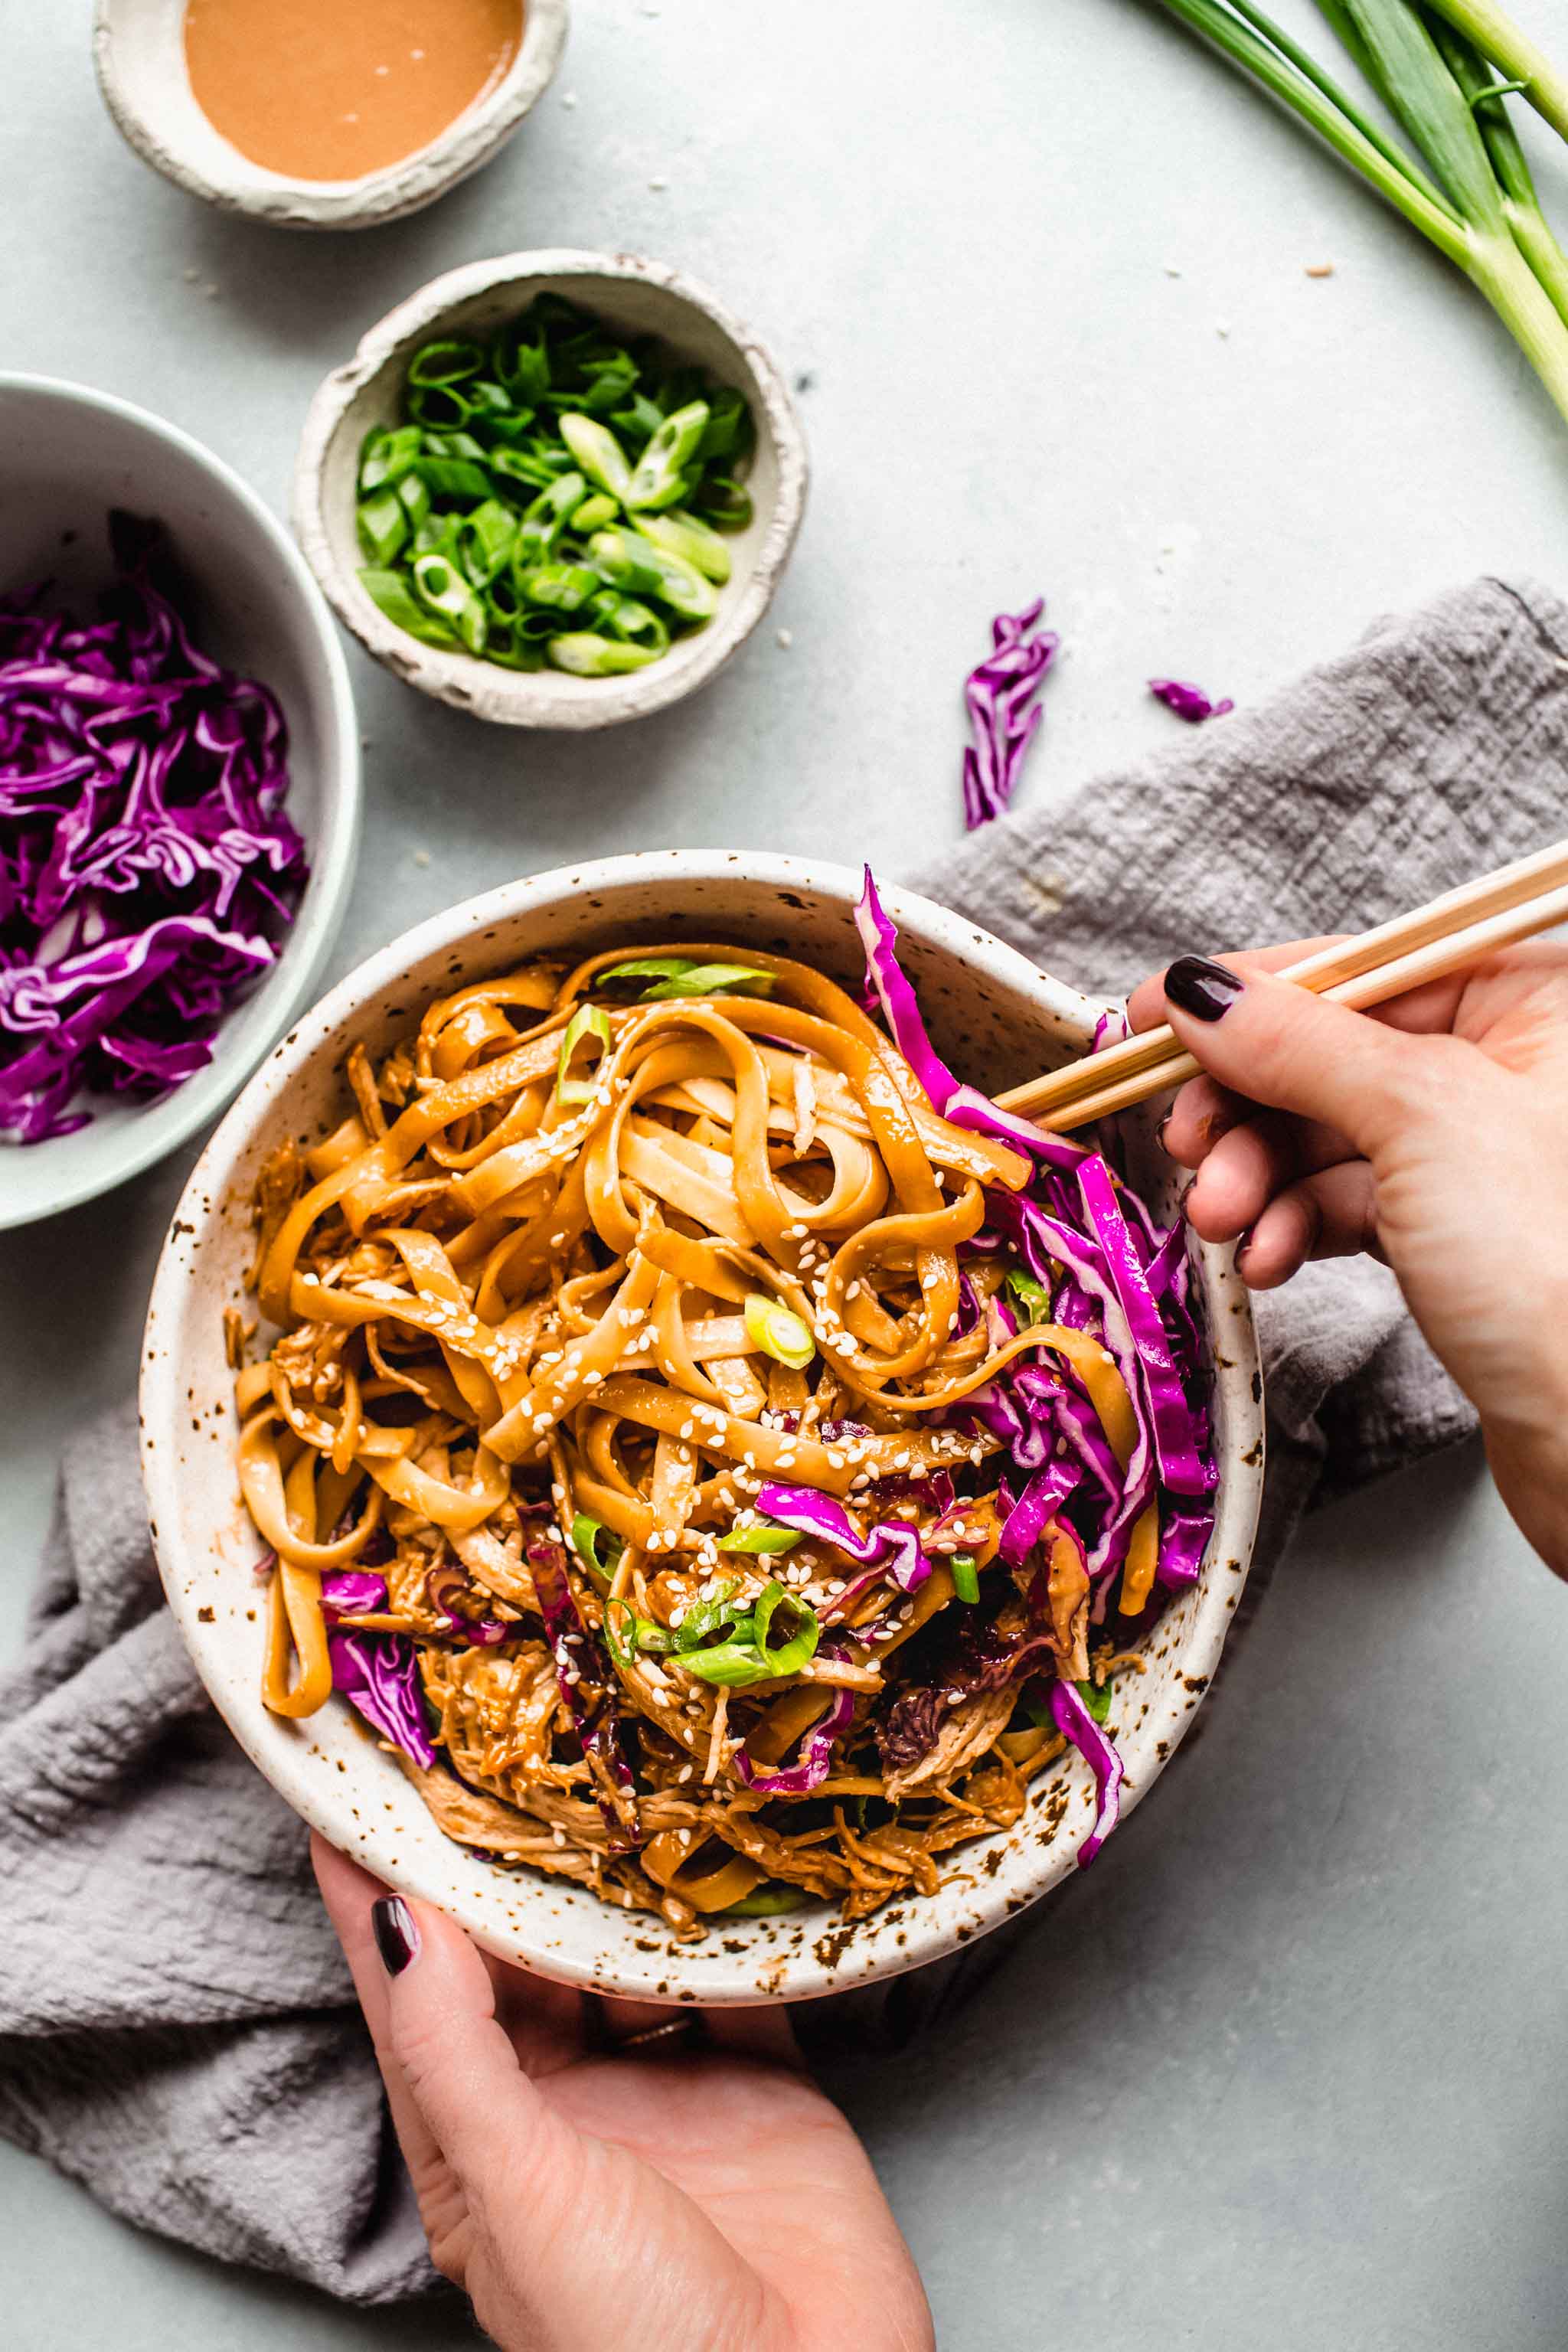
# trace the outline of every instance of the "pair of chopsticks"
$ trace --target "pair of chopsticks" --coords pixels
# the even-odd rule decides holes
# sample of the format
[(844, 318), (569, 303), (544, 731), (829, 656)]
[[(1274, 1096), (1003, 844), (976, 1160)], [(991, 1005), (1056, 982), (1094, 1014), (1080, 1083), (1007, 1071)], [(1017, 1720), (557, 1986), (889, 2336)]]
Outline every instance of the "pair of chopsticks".
[[(1365, 1009), (1481, 961), (1497, 950), (1568, 921), (1568, 840), (1563, 840), (1366, 932), (1316, 952), (1275, 975), (1356, 1009)], [(1170, 1026), (1162, 1025), (999, 1095), (999, 1105), (1057, 1131), (1067, 1131), (1165, 1092), (1198, 1074), (1200, 1064), (1180, 1047)]]

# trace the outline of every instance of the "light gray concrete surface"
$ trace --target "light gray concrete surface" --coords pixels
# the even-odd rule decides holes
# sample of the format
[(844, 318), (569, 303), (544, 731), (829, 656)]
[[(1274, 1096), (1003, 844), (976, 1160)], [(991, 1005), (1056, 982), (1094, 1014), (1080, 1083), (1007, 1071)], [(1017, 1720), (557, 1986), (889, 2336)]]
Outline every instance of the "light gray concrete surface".
[[(426, 215), (353, 239), (287, 237), (206, 214), (122, 150), (94, 97), (85, 0), (4, 1), (5, 268), (0, 278), (0, 356), (138, 397), (212, 443), (281, 508), (303, 405), (365, 324), (437, 269), (491, 252), (558, 243), (638, 248), (684, 265), (764, 331), (800, 391), (816, 469), (812, 513), (771, 623), (712, 689), (666, 716), (595, 740), (493, 734), (412, 697), (350, 650), (369, 749), (366, 849), (337, 969), (431, 909), (502, 878), (599, 850), (714, 842), (872, 858), (897, 875), (958, 833), (959, 684), (995, 610), (1044, 589), (1067, 645), (1025, 791), (1037, 801), (1175, 727), (1142, 693), (1152, 671), (1249, 698), (1384, 612), (1482, 569), (1563, 577), (1563, 430), (1490, 316), (1414, 237), (1141, 0), (580, 0), (563, 77), (504, 158)], [(1568, 2003), (1564, 1998), (1568, 1603), (1510, 1530), (1476, 1459), (1460, 1458), (1321, 1517), (1280, 1574), (1196, 1749), (942, 2046), (840, 2078), (923, 2267), (951, 2352), (1202, 2345), (1211, 2352), (1515, 2352), (1568, 2343)], [(473, 2338), (453, 2313), (358, 2316), (135, 2236), (30, 2160), (0, 2147), (0, 2338), (25, 2352), (452, 2348)], [(47, 1516), (54, 1461), (75, 1419), (131, 1383), (144, 1291), (184, 1167), (172, 1162), (110, 1200), (0, 1242), (0, 1580), (15, 1624)], [(1568, 48), (1568, 0), (1519, 0), (1548, 47)], [(1308, 0), (1277, 0), (1293, 26), (1325, 38)]]

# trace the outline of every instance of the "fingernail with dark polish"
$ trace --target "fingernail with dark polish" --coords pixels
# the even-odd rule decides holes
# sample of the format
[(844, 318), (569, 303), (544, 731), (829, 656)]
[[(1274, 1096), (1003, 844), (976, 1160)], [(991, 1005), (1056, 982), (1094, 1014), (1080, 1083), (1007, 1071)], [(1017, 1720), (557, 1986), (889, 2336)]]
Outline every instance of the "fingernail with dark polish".
[(372, 1924), (377, 1948), (389, 1976), (396, 1977), (416, 1957), (420, 1948), (419, 1932), (410, 1911), (401, 1897), (394, 1895), (378, 1899), (372, 1907)]
[(1244, 983), (1237, 974), (1213, 960), (1185, 955), (1171, 964), (1164, 976), (1163, 990), (1168, 1001), (1191, 1016), (1209, 1023), (1217, 1022), (1241, 992)]

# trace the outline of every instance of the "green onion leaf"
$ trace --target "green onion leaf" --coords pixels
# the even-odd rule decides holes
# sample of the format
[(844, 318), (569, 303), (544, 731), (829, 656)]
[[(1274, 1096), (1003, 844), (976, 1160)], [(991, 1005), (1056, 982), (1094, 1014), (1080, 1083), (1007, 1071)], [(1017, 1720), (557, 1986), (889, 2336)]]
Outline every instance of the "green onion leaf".
[[(563, 1106), (584, 1103), (592, 1098), (597, 1076), (611, 1049), (611, 1031), (607, 1014), (596, 1005), (584, 1003), (574, 1011), (563, 1034), (554, 1092), (555, 1102)], [(598, 1039), (602, 1050), (593, 1069), (580, 1076), (570, 1076), (572, 1061), (584, 1039), (590, 1036)]]
[(731, 478), (708, 475), (694, 493), (690, 501), (694, 509), (719, 531), (739, 532), (746, 529), (753, 519), (753, 503), (743, 485)]
[(802, 1318), (765, 1293), (751, 1293), (744, 1301), (743, 1318), (748, 1335), (762, 1353), (792, 1369), (803, 1369), (812, 1361), (818, 1350), (815, 1334)]
[(514, 581), (519, 593), (528, 603), (554, 611), (572, 613), (579, 612), (599, 587), (598, 574), (586, 566), (565, 562), (543, 562), (514, 572)]
[(643, 990), (639, 1002), (649, 1002), (727, 992), (763, 996), (772, 994), (775, 975), (755, 968), (731, 964), (703, 963), (693, 958), (658, 957), (627, 960), (597, 974), (599, 982), (627, 979), (649, 979), (654, 984)]
[(764, 1522), (732, 1529), (717, 1539), (715, 1548), (720, 1551), (753, 1555), (779, 1555), (789, 1551), (803, 1539), (801, 1531), (776, 1524)]
[(949, 1563), (955, 1596), (960, 1601), (970, 1604), (978, 1603), (980, 1593), (976, 1559), (973, 1554), (960, 1551), (950, 1556)]
[(497, 499), (487, 499), (463, 520), (459, 529), (459, 557), (469, 581), (477, 588), (486, 588), (510, 562), (519, 530), (519, 520), (514, 510)]
[(360, 583), (382, 612), (395, 625), (420, 641), (440, 648), (455, 648), (458, 643), (457, 633), (439, 617), (422, 605), (413, 593), (403, 572), (374, 567), (360, 570)]
[(1089, 1681), (1079, 1681), (1076, 1685), (1090, 1714), (1098, 1724), (1103, 1725), (1108, 1721), (1112, 1694), (1112, 1685), (1110, 1681), (1098, 1685)]
[(408, 537), (410, 527), (406, 511), (395, 488), (381, 488), (362, 501), (357, 508), (357, 532), (361, 549), (372, 565), (390, 567)]
[(606, 1600), (603, 1618), (604, 1637), (614, 1659), (622, 1668), (633, 1666), (638, 1654), (667, 1655), (671, 1648), (670, 1637), (665, 1628), (639, 1616), (624, 1599)]
[(1047, 1290), (1036, 1277), (1021, 1269), (1012, 1268), (1008, 1271), (1005, 1286), (1024, 1307), (1026, 1320), (1031, 1323), (1048, 1320), (1050, 1316), (1050, 1298)]
[(442, 457), (421, 457), (416, 460), (413, 468), (426, 485), (434, 498), (478, 502), (489, 497), (490, 486), (487, 473), (481, 466), (471, 459)]
[(395, 486), (420, 453), (421, 435), (416, 425), (370, 433), (363, 446), (358, 485), (363, 494), (383, 488)]

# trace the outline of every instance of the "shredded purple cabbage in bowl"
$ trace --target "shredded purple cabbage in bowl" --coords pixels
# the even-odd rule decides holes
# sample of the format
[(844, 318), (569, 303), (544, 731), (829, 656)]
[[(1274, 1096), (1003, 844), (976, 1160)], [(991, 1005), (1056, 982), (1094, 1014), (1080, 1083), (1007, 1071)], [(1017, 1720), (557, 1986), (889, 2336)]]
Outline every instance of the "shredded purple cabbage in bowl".
[(223, 667), (196, 647), (168, 584), (162, 527), (117, 512), (109, 518), (115, 577), (91, 623), (52, 608), (45, 587), (0, 602), (0, 1135), (27, 1144), (73, 1133), (92, 1117), (75, 1101), (82, 1090), (153, 1099), (207, 1065), (225, 1014), (277, 961), (310, 872), (304, 845), (284, 807), (289, 785), (286, 721), (267, 686)]

